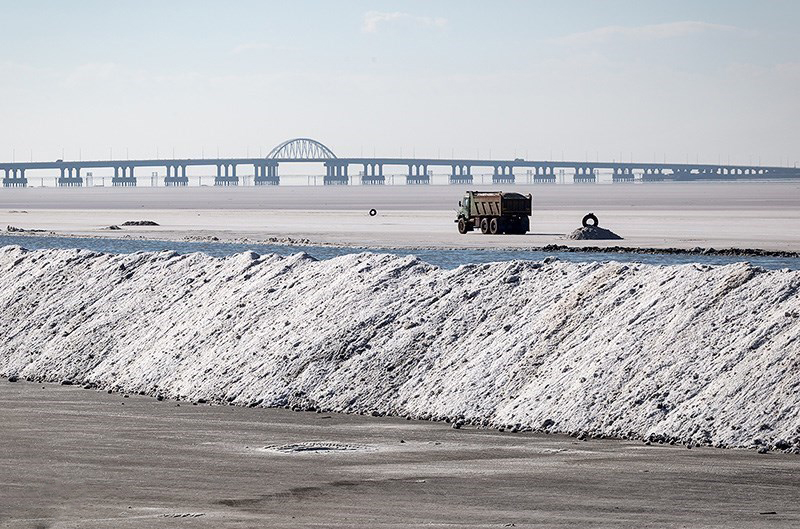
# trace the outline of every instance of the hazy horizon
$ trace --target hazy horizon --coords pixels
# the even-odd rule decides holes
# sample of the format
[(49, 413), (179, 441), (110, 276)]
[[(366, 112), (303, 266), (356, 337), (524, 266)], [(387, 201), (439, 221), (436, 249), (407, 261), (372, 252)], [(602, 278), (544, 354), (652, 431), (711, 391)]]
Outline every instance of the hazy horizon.
[(427, 156), (434, 157), (622, 160), (792, 165), (800, 161), (796, 125), (800, 119), (800, 40), (795, 27), (800, 4), (788, 1), (637, 2), (633, 1), (513, 2), (397, 1), (177, 2), (0, 1), (0, 12), (8, 23), (0, 37), (0, 70), (5, 81), (0, 89), (0, 161), (28, 160), (129, 158), (227, 156), (264, 155), (284, 139), (301, 136), (318, 139), (342, 156)]

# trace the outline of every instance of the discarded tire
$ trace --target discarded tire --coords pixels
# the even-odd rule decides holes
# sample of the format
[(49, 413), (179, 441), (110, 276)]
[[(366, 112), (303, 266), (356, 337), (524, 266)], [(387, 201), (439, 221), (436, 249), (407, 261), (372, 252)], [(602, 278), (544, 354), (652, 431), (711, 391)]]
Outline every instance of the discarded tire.
[(599, 222), (597, 217), (592, 213), (589, 213), (583, 217), (582, 222), (583, 227), (596, 226), (597, 226)]
[(370, 209), (369, 214), (371, 216), (376, 216), (377, 214), (377, 210), (373, 208), (374, 209)]

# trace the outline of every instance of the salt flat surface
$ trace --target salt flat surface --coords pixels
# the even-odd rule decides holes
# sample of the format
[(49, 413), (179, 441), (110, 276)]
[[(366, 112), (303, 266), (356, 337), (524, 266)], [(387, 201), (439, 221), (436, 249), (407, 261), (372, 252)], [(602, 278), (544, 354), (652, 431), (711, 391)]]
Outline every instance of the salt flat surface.
[[(515, 434), (473, 429), (452, 430), (447, 424), (384, 418), (201, 405), (64, 386), (0, 381), (0, 525), (7, 527), (77, 527), (84, 529), (273, 527), (278, 528), (383, 528), (435, 527), (452, 528), (540, 527), (779, 528), (797, 527), (800, 522), (798, 456), (684, 447), (609, 440), (580, 441), (561, 435)], [(324, 451), (272, 450), (264, 447), (343, 447), (347, 449)]]
[(75, 250), (26, 251), (16, 246), (0, 249), (1, 374), (72, 380), (166, 396), (219, 401), (251, 406), (282, 406), (458, 420), (507, 429), (527, 428), (741, 447), (800, 450), (800, 272), (766, 271), (742, 264), (721, 267), (547, 262), (506, 262), (441, 270), (410, 257), (358, 253), (319, 262), (300, 254), (288, 257), (247, 253), (219, 260), (202, 254), (144, 253), (114, 256)]
[[(83, 390), (73, 386), (0, 382), (0, 524), (5, 527), (172, 528), (312, 527), (405, 529), (409, 527), (532, 527), (787, 528), (799, 525), (800, 458), (792, 455), (654, 445), (612, 440), (579, 441), (560, 435), (516, 434), (471, 429), (453, 430), (446, 424), (383, 418), (213, 406)], [(302, 451), (275, 452), (264, 446), (366, 446), (370, 450)]]
[[(625, 246), (652, 247), (740, 247), (798, 251), (800, 243), (800, 182), (772, 182), (768, 183), (664, 183), (644, 185), (549, 185), (504, 187), (533, 195), (532, 230), (527, 236), (484, 236), (476, 232), (463, 236), (456, 232), (454, 209), (466, 188), (458, 186), (406, 186), (189, 188), (81, 189), (32, 188), (22, 189), (0, 189), (0, 225), (53, 231), (59, 234), (76, 234), (109, 237), (139, 237), (181, 239), (187, 237), (264, 240), (272, 237), (306, 239), (313, 243), (382, 247), (522, 247), (555, 244), (583, 245), (587, 242), (565, 240), (565, 236), (579, 226), (582, 216), (591, 211), (598, 215), (601, 225), (623, 236)], [(158, 228), (139, 227), (111, 232), (100, 228), (140, 218), (159, 222)], [(367, 214), (372, 207), (379, 211), (375, 218)]]

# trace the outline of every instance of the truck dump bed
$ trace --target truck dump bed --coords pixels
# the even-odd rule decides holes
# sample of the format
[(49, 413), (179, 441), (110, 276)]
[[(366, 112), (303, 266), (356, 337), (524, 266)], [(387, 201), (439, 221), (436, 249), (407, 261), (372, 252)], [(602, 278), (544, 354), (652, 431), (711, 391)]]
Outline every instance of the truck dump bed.
[(531, 216), (531, 196), (518, 193), (488, 192), (471, 192), (472, 199), (470, 202), (470, 216), (476, 217), (491, 216), (526, 215)]

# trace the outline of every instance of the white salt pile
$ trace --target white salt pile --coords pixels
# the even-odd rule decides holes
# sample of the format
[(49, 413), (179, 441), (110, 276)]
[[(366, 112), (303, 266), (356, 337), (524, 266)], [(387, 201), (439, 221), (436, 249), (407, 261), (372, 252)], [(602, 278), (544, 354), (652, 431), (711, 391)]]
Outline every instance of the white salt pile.
[(265, 406), (401, 415), (520, 430), (529, 428), (571, 433), (800, 451), (800, 271), (766, 271), (743, 264), (722, 267), (546, 262), (506, 262), (441, 270), (413, 258), (359, 253), (319, 262), (301, 254), (286, 258), (248, 253), (224, 259), (164, 252), (114, 256), (74, 250), (26, 251), (18, 247), (0, 248), (0, 373), (53, 381), (64, 380), (161, 396)]

